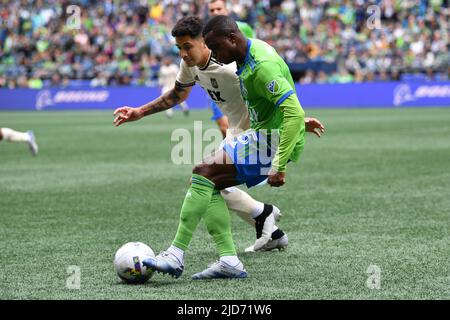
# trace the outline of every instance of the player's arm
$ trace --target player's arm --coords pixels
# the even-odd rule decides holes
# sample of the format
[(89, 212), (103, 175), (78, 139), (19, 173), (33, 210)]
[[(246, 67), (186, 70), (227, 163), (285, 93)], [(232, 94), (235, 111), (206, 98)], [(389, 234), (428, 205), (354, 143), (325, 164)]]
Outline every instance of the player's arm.
[(118, 108), (114, 112), (114, 116), (117, 116), (114, 120), (114, 125), (118, 126), (125, 122), (129, 122), (138, 120), (145, 116), (146, 116), (169, 109), (182, 102), (186, 100), (190, 93), (193, 86), (185, 86), (177, 82), (176, 81), (174, 88), (152, 101), (144, 105), (137, 108), (128, 107), (128, 106)]
[(192, 86), (184, 86), (176, 81), (174, 88), (162, 95), (158, 98), (140, 107), (139, 108), (141, 113), (145, 116), (149, 115), (169, 109), (186, 100), (191, 92)]
[(305, 113), (301, 106), (295, 93), (292, 93), (278, 106), (283, 113), (283, 122), (282, 127), (283, 127), (278, 148), (272, 163), (272, 170), (275, 172), (285, 172), (289, 158), (297, 142), (298, 137), (301, 131), (305, 129)]
[(227, 131), (229, 126), (228, 119), (226, 116), (222, 116), (222, 117), (216, 120), (216, 122), (221, 132), (224, 139), (225, 139)]
[(269, 174), (268, 183), (273, 186), (280, 186), (284, 184), (284, 175), (287, 163), (298, 140), (299, 135), (305, 130), (305, 113), (299, 102), (294, 89), (288, 79), (284, 76), (281, 65), (275, 65), (269, 62), (264, 62), (259, 65), (255, 71), (255, 89), (257, 94), (269, 102), (268, 107), (275, 108), (279, 108), (283, 114), (282, 128), (279, 145), (273, 160), (271, 171)]

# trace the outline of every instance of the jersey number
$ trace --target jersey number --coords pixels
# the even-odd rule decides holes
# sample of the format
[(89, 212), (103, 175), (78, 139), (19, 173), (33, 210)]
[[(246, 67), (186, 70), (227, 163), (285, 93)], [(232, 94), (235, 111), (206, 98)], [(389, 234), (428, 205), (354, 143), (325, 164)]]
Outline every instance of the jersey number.
[(221, 102), (225, 102), (226, 101), (222, 99), (220, 95), (220, 91), (214, 91), (207, 89), (208, 93), (210, 96), (212, 100)]

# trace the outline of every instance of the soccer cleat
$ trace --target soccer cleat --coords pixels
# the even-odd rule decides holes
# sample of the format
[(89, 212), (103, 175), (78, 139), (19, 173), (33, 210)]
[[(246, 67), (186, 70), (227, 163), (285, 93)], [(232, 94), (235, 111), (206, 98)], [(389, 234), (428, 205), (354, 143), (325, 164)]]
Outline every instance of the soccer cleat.
[(270, 241), (266, 244), (260, 249), (259, 250), (255, 250), (254, 245), (250, 246), (249, 247), (245, 249), (245, 252), (268, 251), (272, 251), (271, 250), (277, 249), (280, 251), (285, 251), (288, 245), (288, 237), (285, 233), (281, 238), (275, 239)]
[(28, 132), (27, 130), (28, 137), (29, 135), (29, 139), (27, 142), (30, 150), (33, 155), (36, 156), (38, 153), (38, 145), (37, 145), (35, 137), (33, 131), (29, 130)]
[(208, 279), (216, 279), (237, 278), (246, 278), (247, 274), (246, 270), (242, 268), (242, 270), (231, 266), (222, 261), (217, 261), (211, 265), (206, 269), (200, 272), (193, 275), (192, 278), (193, 280)]
[(180, 277), (184, 269), (183, 264), (172, 254), (166, 251), (162, 251), (161, 253), (154, 258), (150, 258), (143, 260), (143, 264), (148, 268), (161, 273), (165, 274), (167, 273), (176, 278)]
[(288, 239), (286, 235), (282, 237), (282, 238), (269, 241), (269, 242), (260, 249), (259, 250), (255, 250), (254, 244), (245, 249), (245, 252), (249, 252), (266, 251), (270, 251), (276, 249), (280, 251), (282, 251), (286, 250), (288, 243)]
[(272, 231), (275, 225), (275, 220), (279, 219), (281, 215), (280, 211), (277, 207), (268, 204), (264, 204), (264, 210), (260, 215), (255, 218), (255, 223), (256, 235), (257, 239), (253, 245), (255, 250), (258, 251), (271, 240)]

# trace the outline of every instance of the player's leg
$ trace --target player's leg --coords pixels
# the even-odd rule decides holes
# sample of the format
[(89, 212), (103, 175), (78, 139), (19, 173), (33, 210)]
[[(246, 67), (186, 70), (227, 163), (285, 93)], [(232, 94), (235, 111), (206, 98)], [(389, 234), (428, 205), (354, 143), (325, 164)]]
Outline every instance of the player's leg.
[(188, 116), (189, 114), (189, 108), (188, 104), (184, 101), (179, 104), (185, 116)]
[(215, 191), (212, 197), (208, 208), (203, 217), (203, 219), (208, 231), (213, 238), (218, 250), (220, 256), (219, 260), (204, 270), (192, 276), (193, 279), (229, 278), (245, 278), (247, 274), (242, 263), (237, 256), (235, 247), (233, 241), (231, 230), (231, 221), (226, 204), (219, 192)]
[[(224, 148), (229, 156), (234, 162), (238, 174), (235, 179), (246, 183), (247, 187), (255, 186), (263, 183), (266, 179), (271, 166), (272, 158), (276, 151), (276, 144), (273, 143), (272, 138), (278, 138), (273, 135), (269, 137), (265, 132), (249, 130), (232, 139), (233, 141), (226, 141)], [(272, 206), (257, 202), (245, 193), (239, 191), (234, 198), (232, 193), (228, 195), (230, 199), (228, 203), (232, 209), (237, 209), (242, 212), (253, 214), (253, 218), (259, 216), (255, 221), (255, 225), (257, 230), (257, 239), (252, 248), (257, 251), (260, 250), (271, 240), (275, 225), (275, 214), (280, 213)], [(238, 201), (237, 205), (233, 205), (233, 200)]]
[[(184, 200), (181, 210), (179, 224), (176, 235), (171, 247), (166, 251), (161, 252), (156, 258), (149, 258), (143, 262), (146, 266), (157, 271), (171, 274), (172, 276), (179, 277), (183, 270), (184, 251), (188, 248), (193, 235), (200, 220), (205, 213), (211, 201), (212, 195), (215, 189), (220, 189), (238, 184), (235, 178), (236, 174), (236, 170), (223, 150), (219, 150), (218, 152), (208, 158), (207, 162), (196, 166), (193, 170), (191, 181), (191, 185)], [(225, 215), (229, 215), (226, 205), (225, 210), (219, 211), (218, 214)]]
[[(234, 211), (245, 221), (256, 228), (256, 236), (258, 240), (263, 234), (270, 234), (270, 241), (264, 246), (258, 249), (265, 250), (265, 247), (283, 250), (287, 245), (287, 237), (283, 231), (276, 226), (274, 222), (268, 221), (272, 218), (266, 214), (270, 212), (273, 214), (275, 220), (279, 220), (281, 213), (278, 207), (260, 202), (254, 199), (247, 193), (236, 187), (232, 187), (220, 191), (229, 209)], [(246, 249), (247, 252), (255, 251), (254, 244)], [(271, 229), (269, 230), (264, 230), (264, 227)], [(264, 217), (269, 220), (265, 221)], [(284, 240), (278, 240), (282, 238)]]
[(166, 110), (165, 113), (167, 117), (167, 118), (171, 119), (173, 117), (174, 113), (173, 108), (170, 108)]
[(0, 141), (4, 140), (3, 139), (2, 128), (0, 128)]
[(16, 131), (9, 128), (2, 128), (1, 130), (2, 140), (8, 141), (11, 142), (23, 142), (27, 143), (33, 155), (37, 155), (38, 151), (38, 146), (33, 132), (32, 131), (22, 132)]

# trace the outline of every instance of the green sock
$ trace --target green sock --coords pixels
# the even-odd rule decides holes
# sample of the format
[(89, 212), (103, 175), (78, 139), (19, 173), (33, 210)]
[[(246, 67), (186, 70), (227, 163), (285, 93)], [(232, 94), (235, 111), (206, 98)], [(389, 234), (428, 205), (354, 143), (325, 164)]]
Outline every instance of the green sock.
[(231, 220), (227, 205), (220, 193), (216, 190), (212, 196), (208, 207), (203, 216), (204, 222), (208, 231), (212, 236), (219, 252), (219, 256), (236, 256), (236, 251), (231, 232)]
[(181, 209), (179, 226), (174, 240), (172, 244), (173, 245), (183, 250), (187, 249), (192, 238), (194, 232), (200, 220), (207, 209), (215, 186), (213, 182), (202, 176), (194, 174), (192, 174), (191, 185), (185, 197), (183, 205)]

